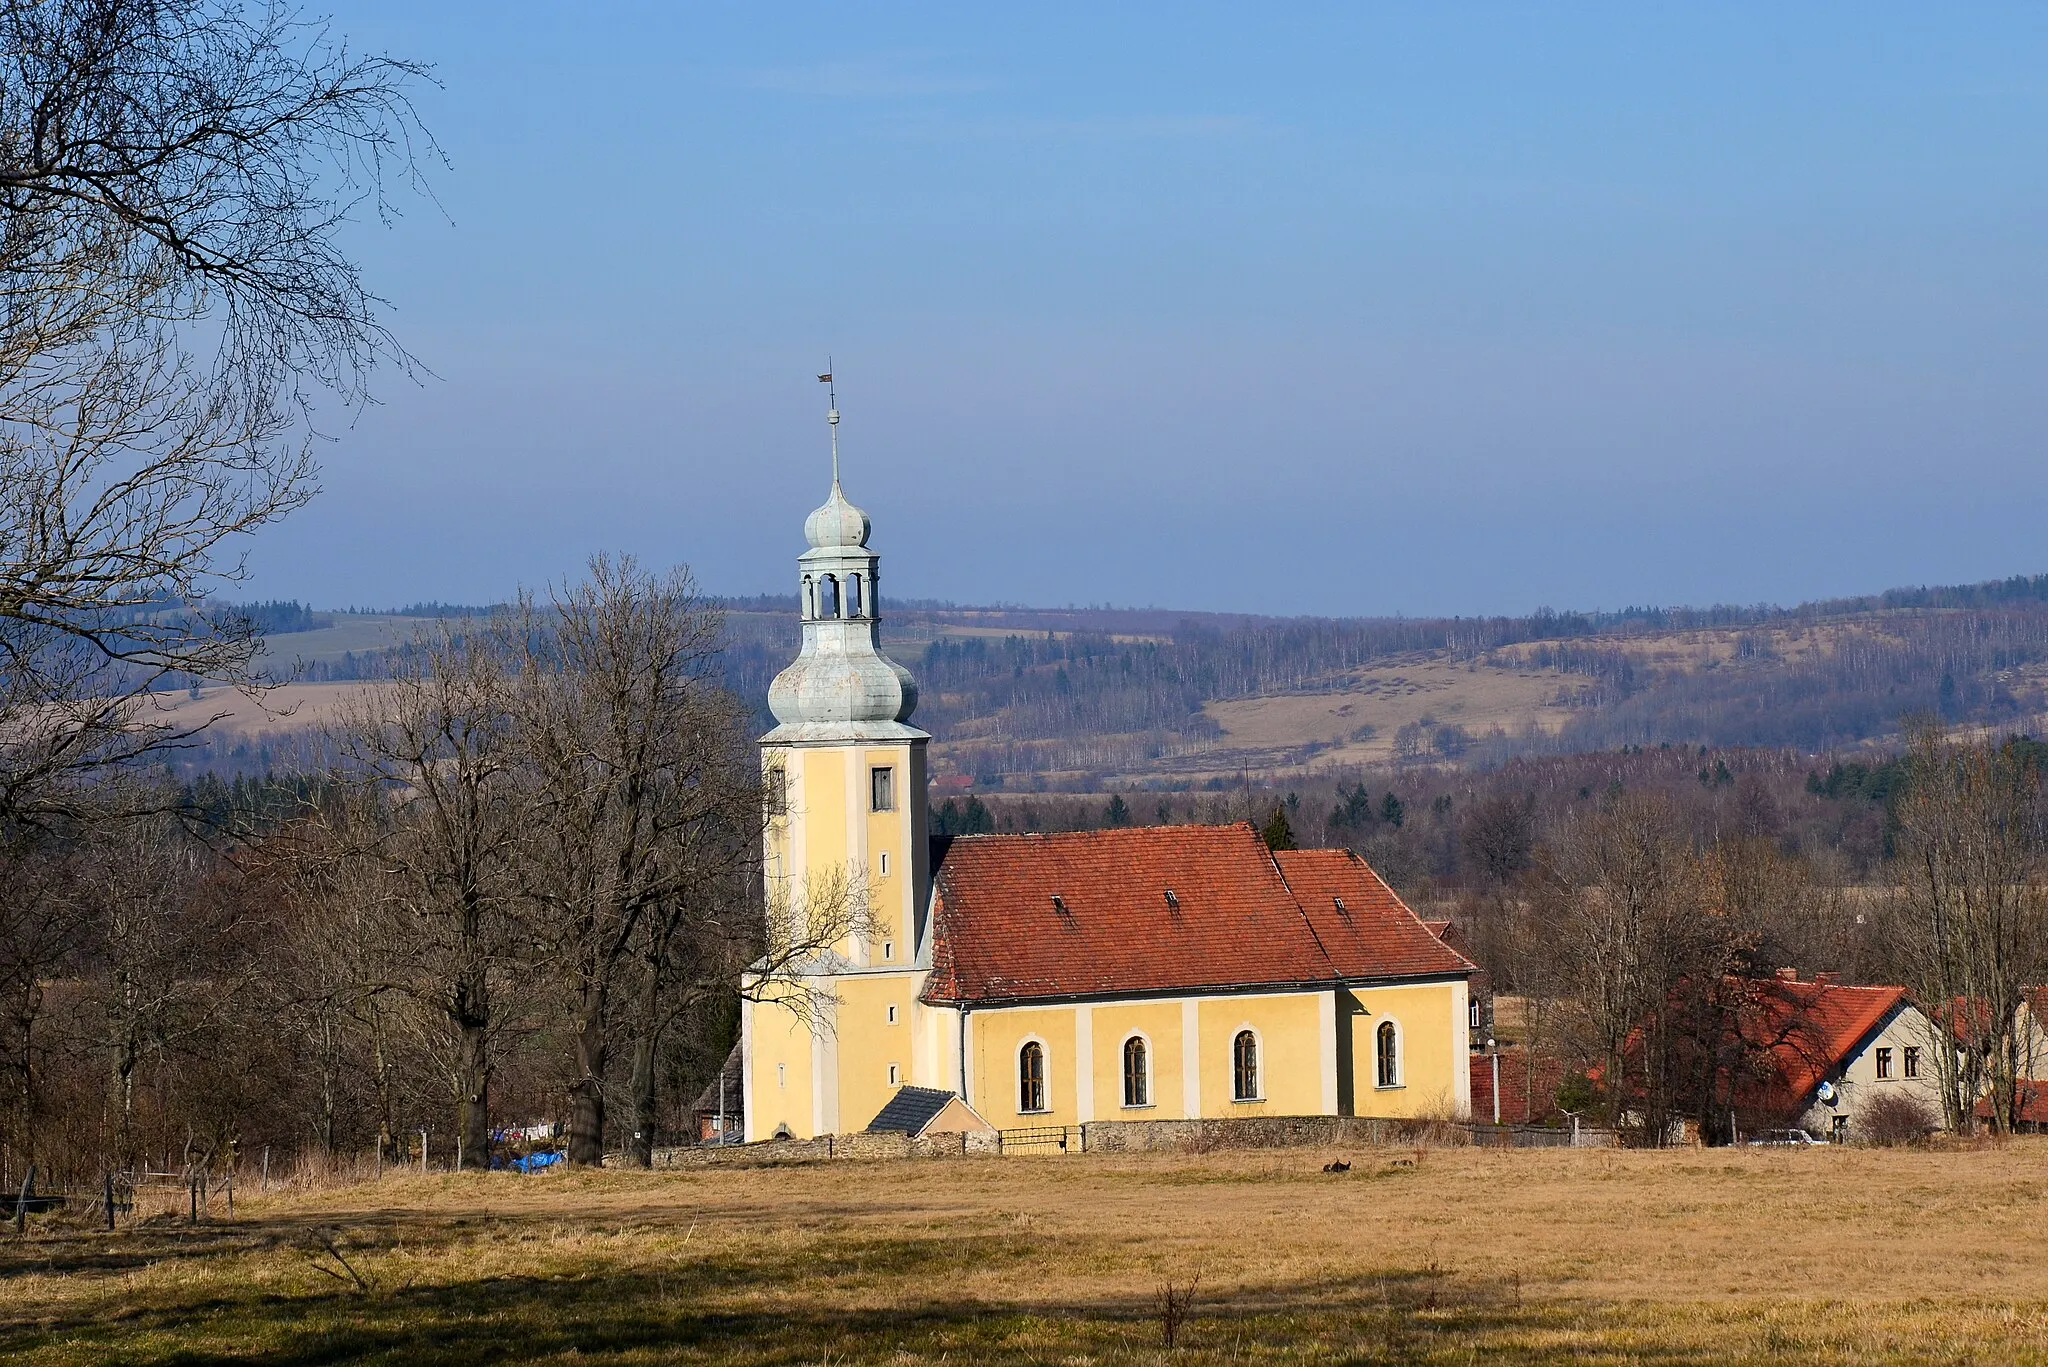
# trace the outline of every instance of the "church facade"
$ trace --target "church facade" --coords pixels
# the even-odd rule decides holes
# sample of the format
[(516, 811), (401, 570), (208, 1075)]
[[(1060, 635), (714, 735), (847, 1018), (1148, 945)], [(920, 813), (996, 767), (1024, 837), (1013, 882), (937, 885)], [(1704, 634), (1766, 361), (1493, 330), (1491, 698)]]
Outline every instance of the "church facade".
[(809, 548), (800, 558), (800, 655), (773, 683), (768, 701), (779, 724), (760, 741), (770, 805), (764, 862), (770, 915), (789, 927), (832, 926), (787, 985), (750, 977), (741, 1017), (747, 1141), (866, 1130), (907, 1087), (947, 1092), (998, 1129), (1119, 1119), (1326, 1115), (1469, 1115), (1470, 963), (1446, 945), (1351, 851), (1270, 851), (1250, 825), (1152, 827), (1081, 833), (930, 838), (925, 733), (909, 724), (918, 699), (912, 675), (881, 651), (877, 560), (866, 516), (846, 500), (835, 473), (831, 496), (805, 523)]

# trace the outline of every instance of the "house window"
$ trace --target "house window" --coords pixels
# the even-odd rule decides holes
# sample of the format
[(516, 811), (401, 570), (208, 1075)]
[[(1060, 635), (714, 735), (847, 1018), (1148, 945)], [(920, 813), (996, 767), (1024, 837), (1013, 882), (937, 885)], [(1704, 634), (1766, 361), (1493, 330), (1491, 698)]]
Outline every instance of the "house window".
[(1150, 1105), (1147, 1047), (1143, 1037), (1134, 1036), (1125, 1041), (1123, 1048), (1123, 1104), (1127, 1107), (1144, 1107)]
[(1026, 1113), (1046, 1111), (1045, 1059), (1043, 1046), (1034, 1040), (1024, 1043), (1019, 1053), (1019, 1111)]
[(1383, 1088), (1400, 1086), (1398, 1030), (1393, 1021), (1383, 1021), (1377, 1028), (1375, 1039), (1376, 1085)]
[(898, 1023), (898, 1008), (896, 1004), (892, 1004), (887, 1007), (887, 1023), (893, 1025)]
[(1244, 1101), (1260, 1099), (1258, 1045), (1254, 1032), (1248, 1029), (1238, 1032), (1233, 1042), (1233, 1100)]
[(1830, 1138), (1834, 1143), (1843, 1143), (1847, 1141), (1848, 1119), (1846, 1115), (1838, 1114), (1832, 1117), (1831, 1133)]
[(1918, 1078), (1920, 1074), (1920, 1048), (1913, 1046), (1908, 1046), (1903, 1049), (1903, 1077), (1910, 1079)]
[(1892, 1076), (1892, 1049), (1884, 1047), (1875, 1049), (1875, 1063), (1876, 1077), (1881, 1080), (1888, 1079)]
[(892, 1063), (888, 1065), (888, 1083), (892, 1086), (900, 1085), (900, 1068), (898, 1064)]
[(1468, 1010), (1469, 1028), (1475, 1031), (1481, 1028), (1482, 1022), (1482, 1006), (1480, 1000), (1474, 999), (1469, 1003)]
[(894, 811), (896, 806), (893, 780), (893, 767), (876, 767), (871, 770), (871, 810), (877, 812)]

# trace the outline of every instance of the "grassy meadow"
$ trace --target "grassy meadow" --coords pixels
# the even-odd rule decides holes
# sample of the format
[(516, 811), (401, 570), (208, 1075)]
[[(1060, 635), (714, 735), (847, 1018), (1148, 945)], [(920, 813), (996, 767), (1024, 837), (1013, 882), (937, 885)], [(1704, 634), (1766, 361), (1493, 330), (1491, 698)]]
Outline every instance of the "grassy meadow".
[[(48, 1225), (0, 1241), (0, 1360), (20, 1364), (259, 1362), (852, 1364), (857, 1363), (1361, 1363), (2048, 1362), (2048, 1140), (1955, 1151), (1353, 1152), (1350, 1174), (1324, 1175), (1330, 1152), (839, 1163), (640, 1174), (414, 1176), (239, 1202), (235, 1218), (192, 1226), (167, 1218), (113, 1234)], [(1188, 1304), (1173, 1350), (1163, 1346), (1166, 1289)]]

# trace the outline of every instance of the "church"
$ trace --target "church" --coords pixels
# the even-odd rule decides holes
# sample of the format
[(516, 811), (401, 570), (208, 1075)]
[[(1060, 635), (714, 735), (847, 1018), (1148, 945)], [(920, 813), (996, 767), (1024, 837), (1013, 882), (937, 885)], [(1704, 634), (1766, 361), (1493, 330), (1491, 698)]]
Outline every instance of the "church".
[(1271, 851), (1249, 824), (930, 838), (926, 733), (909, 724), (918, 699), (912, 674), (881, 652), (878, 555), (869, 548), (870, 521), (841, 491), (836, 455), (831, 497), (807, 519), (800, 568), (801, 651), (769, 691), (776, 727), (760, 740), (769, 808), (763, 865), (771, 917), (830, 917), (846, 931), (796, 966), (796, 986), (751, 974), (741, 1017), (745, 1139), (807, 1138), (866, 1129), (908, 1088), (999, 1129), (1130, 1119), (1326, 1115), (1469, 1115), (1470, 962), (1446, 945), (1352, 851)]

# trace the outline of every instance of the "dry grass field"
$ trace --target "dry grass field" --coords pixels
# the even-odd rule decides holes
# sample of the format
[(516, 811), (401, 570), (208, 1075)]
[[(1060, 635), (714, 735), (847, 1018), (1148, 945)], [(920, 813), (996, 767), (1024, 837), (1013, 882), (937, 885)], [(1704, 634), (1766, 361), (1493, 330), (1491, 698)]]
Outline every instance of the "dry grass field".
[[(1548, 670), (1511, 670), (1454, 662), (1446, 658), (1421, 657), (1393, 665), (1348, 674), (1336, 691), (1212, 702), (1203, 709), (1225, 732), (1218, 749), (1266, 751), (1298, 747), (1314, 740), (1334, 746), (1317, 757), (1317, 765), (1383, 762), (1392, 758), (1398, 728), (1427, 718), (1480, 736), (1497, 726), (1513, 735), (1533, 726), (1552, 732), (1560, 728), (1571, 713), (1556, 703), (1559, 688), (1572, 689), (1582, 681)], [(1374, 732), (1361, 740), (1352, 738), (1368, 724)]]
[[(2048, 1142), (1956, 1152), (1355, 1151), (1350, 1174), (1324, 1175), (1330, 1152), (855, 1163), (638, 1175), (414, 1177), (240, 1204), (236, 1221), (103, 1233), (46, 1230), (0, 1246), (0, 1359), (23, 1364), (254, 1362), (851, 1364), (856, 1363), (1365, 1363), (2048, 1362)], [(1176, 1350), (1166, 1350), (1158, 1296), (1165, 1285), (1194, 1290)]]

